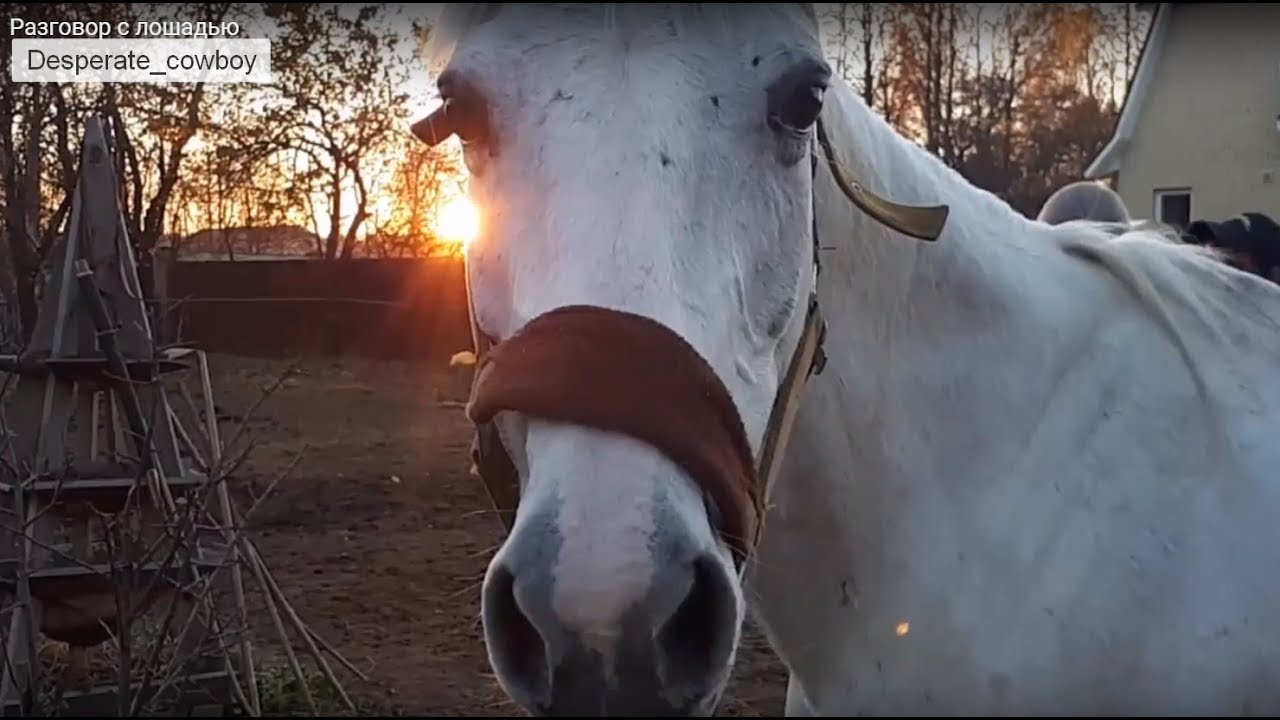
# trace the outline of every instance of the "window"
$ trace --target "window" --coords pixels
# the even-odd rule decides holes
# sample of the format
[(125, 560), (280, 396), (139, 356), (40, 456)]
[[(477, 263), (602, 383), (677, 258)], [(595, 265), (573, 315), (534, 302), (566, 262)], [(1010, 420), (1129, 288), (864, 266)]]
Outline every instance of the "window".
[(1165, 189), (1155, 191), (1155, 205), (1154, 212), (1155, 220), (1175, 227), (1184, 231), (1191, 221), (1192, 215), (1192, 194), (1190, 189)]

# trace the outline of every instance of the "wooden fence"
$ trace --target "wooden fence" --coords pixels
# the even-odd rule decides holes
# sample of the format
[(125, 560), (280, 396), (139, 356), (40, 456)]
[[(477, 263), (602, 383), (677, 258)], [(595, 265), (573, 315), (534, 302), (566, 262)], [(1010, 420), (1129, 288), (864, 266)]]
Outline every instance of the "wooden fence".
[(454, 353), (472, 346), (466, 310), (464, 268), (460, 259), (400, 260), (365, 259), (344, 261), (287, 260), (160, 262), (156, 292), (167, 299), (165, 335), (209, 350), (257, 356), (328, 355), (353, 354), (386, 359), (409, 359), (447, 362)]

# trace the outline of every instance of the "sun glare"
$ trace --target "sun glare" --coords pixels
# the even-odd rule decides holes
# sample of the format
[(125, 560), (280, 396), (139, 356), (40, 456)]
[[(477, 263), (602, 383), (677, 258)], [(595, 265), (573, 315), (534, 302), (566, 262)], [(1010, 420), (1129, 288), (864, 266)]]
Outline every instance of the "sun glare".
[(450, 200), (440, 207), (437, 213), (435, 230), (438, 238), (444, 242), (464, 248), (470, 244), (480, 232), (480, 217), (478, 209), (467, 196), (460, 196)]

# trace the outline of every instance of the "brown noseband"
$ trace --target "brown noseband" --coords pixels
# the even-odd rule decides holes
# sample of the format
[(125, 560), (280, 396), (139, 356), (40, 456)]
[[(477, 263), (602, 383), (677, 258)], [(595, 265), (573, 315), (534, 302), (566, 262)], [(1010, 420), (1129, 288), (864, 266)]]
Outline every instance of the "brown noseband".
[[(624, 434), (652, 445), (683, 469), (715, 505), (719, 516), (716, 529), (735, 554), (739, 568), (758, 543), (768, 492), (777, 473), (806, 380), (824, 367), (825, 323), (818, 304), (816, 282), (809, 298), (803, 333), (775, 398), (758, 459), (754, 457), (735, 403), (722, 381), (703, 357), (677, 333), (657, 321), (626, 312), (585, 305), (562, 306), (538, 316), (505, 341), (494, 343), (476, 327), (474, 308), (470, 312), (478, 360), (467, 415), (477, 428), (472, 448), (473, 473), (479, 476), (508, 531), (513, 527), (521, 492), (520, 477), (492, 421), (499, 412), (508, 411)], [(836, 159), (820, 119), (810, 160), (816, 177), (819, 147), (838, 186), (855, 205), (882, 224), (911, 237), (934, 241), (944, 228), (948, 207), (908, 207), (880, 198), (846, 176)], [(450, 135), (448, 105), (414, 125), (414, 135), (433, 145)], [(817, 215), (814, 207), (813, 246), (815, 270), (819, 269)]]
[[(479, 426), (489, 423), (499, 411), (510, 410), (534, 417), (581, 425), (631, 436), (661, 450), (700, 486), (720, 511), (719, 531), (728, 545), (744, 557), (750, 550), (763, 509), (750, 445), (732, 397), (710, 365), (684, 339), (664, 325), (639, 315), (591, 306), (577, 305), (557, 308), (532, 320), (508, 340), (493, 347), (478, 364), (468, 416)], [(490, 483), (497, 468), (481, 466), (481, 475)]]

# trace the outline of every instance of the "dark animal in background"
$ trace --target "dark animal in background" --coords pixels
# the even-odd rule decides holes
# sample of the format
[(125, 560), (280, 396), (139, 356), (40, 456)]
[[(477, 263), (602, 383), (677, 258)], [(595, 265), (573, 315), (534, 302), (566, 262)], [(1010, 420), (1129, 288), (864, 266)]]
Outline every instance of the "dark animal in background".
[(1043, 222), (1055, 225), (1074, 220), (1086, 220), (1090, 221), (1127, 224), (1131, 222), (1130, 215), (1123, 201), (1117, 193), (1101, 183), (1090, 181), (1077, 181), (1058, 189), (1044, 203), (1037, 219)]
[(1183, 237), (1186, 242), (1210, 247), (1222, 251), (1228, 263), (1240, 269), (1280, 283), (1280, 225), (1268, 215), (1257, 212), (1245, 212), (1241, 216), (1222, 221), (1198, 220), (1191, 222), (1183, 233)]

